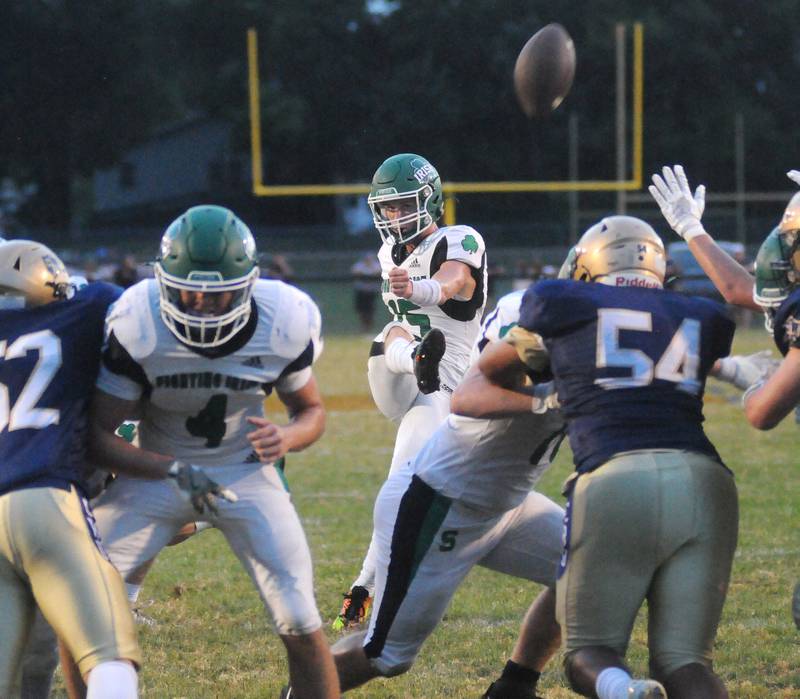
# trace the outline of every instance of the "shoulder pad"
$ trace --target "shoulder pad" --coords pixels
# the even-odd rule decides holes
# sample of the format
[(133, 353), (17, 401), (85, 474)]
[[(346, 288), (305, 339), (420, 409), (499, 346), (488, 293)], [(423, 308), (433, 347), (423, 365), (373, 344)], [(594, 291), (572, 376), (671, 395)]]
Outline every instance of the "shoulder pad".
[(314, 348), (314, 361), (322, 351), (321, 328), (321, 316), (318, 307), (308, 294), (293, 286), (280, 282), (273, 282), (278, 285), (278, 297), (271, 334), (273, 350), (281, 356), (293, 358), (298, 356), (311, 342)]
[(157, 307), (158, 291), (156, 280), (146, 279), (125, 290), (115, 303), (111, 305), (107, 313), (105, 330), (106, 338), (113, 332), (116, 338), (133, 359), (139, 360), (152, 353), (156, 345), (156, 328), (154, 320), (154, 311)]
[(480, 267), (485, 251), (485, 244), (482, 237), (474, 228), (464, 225), (454, 225), (441, 229), (446, 237), (448, 246), (447, 258), (462, 261), (474, 267)]

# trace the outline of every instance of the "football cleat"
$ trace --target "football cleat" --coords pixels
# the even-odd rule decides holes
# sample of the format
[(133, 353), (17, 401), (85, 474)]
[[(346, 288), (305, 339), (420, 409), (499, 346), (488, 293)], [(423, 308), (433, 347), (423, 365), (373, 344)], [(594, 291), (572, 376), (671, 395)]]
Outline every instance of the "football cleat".
[(481, 699), (543, 699), (532, 691), (528, 690), (522, 691), (517, 691), (511, 690), (503, 684), (502, 680), (498, 680), (493, 682), (482, 696)]
[(795, 625), (799, 631), (800, 629), (800, 583), (798, 583), (794, 590), (792, 601), (792, 613)]
[(632, 680), (628, 689), (628, 695), (629, 699), (667, 699), (667, 695), (663, 686), (657, 681), (649, 679), (642, 679), (638, 680)]
[(333, 629), (339, 631), (357, 627), (364, 621), (369, 611), (372, 602), (372, 598), (366, 588), (362, 586), (354, 586), (351, 590), (343, 596), (344, 598), (341, 610), (332, 625)]
[(415, 349), (413, 354), (414, 372), (419, 390), (424, 394), (429, 394), (439, 390), (440, 384), (438, 368), (446, 348), (446, 343), (444, 335), (441, 330), (433, 328), (425, 335)]

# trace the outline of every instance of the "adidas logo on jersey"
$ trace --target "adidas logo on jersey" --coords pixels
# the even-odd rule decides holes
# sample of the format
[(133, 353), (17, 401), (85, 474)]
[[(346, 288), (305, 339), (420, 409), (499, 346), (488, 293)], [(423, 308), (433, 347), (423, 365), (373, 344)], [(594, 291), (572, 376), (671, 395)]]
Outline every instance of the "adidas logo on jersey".
[(250, 358), (249, 358), (243, 362), (244, 367), (245, 366), (257, 368), (263, 368), (263, 364), (259, 356), (255, 356)]
[(421, 265), (420, 261), (419, 260), (415, 258), (410, 262), (408, 266), (409, 268), (416, 267), (420, 267)]

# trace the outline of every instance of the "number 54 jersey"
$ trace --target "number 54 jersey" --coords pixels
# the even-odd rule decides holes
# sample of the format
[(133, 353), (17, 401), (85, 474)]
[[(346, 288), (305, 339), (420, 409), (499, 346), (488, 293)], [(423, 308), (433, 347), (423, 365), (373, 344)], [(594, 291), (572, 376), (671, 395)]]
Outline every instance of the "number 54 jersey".
[(687, 297), (666, 290), (624, 287), (564, 280), (548, 280), (532, 285), (524, 295), (520, 313), (520, 326), (541, 336), (547, 350), (578, 471), (591, 471), (618, 453), (644, 449), (682, 449), (700, 452), (721, 459), (703, 431), (702, 398), (706, 377), (716, 359), (729, 354), (735, 326), (720, 304), (706, 299)]
[(99, 389), (125, 400), (143, 400), (138, 439), (142, 447), (202, 466), (244, 463), (256, 460), (246, 436), (251, 427), (246, 417), (264, 415), (263, 401), (273, 388), (289, 393), (299, 390), (311, 379), (311, 366), (321, 352), (321, 321), (318, 307), (305, 293), (280, 281), (257, 280), (254, 289), (251, 315), (247, 325), (220, 348), (211, 351), (191, 349), (179, 342), (160, 318), (158, 284), (149, 278), (126, 290), (107, 315), (103, 364), (97, 383)]
[[(422, 240), (400, 265), (396, 265), (392, 258), (392, 246), (386, 243), (380, 248), (378, 255), (382, 270), (382, 298), (389, 311), (397, 320), (406, 322), (415, 337), (420, 338), (431, 328), (441, 329), (446, 338), (446, 351), (442, 361), (442, 367), (447, 375), (445, 379), (454, 388), (469, 363), (471, 350), (478, 333), (487, 295), (487, 275), (485, 246), (481, 235), (470, 226), (456, 225), (441, 228)], [(448, 259), (467, 264), (476, 283), (475, 289), (470, 299), (455, 297), (438, 306), (421, 307), (391, 293), (388, 284), (388, 272), (396, 266), (407, 270), (411, 281), (430, 279)]]

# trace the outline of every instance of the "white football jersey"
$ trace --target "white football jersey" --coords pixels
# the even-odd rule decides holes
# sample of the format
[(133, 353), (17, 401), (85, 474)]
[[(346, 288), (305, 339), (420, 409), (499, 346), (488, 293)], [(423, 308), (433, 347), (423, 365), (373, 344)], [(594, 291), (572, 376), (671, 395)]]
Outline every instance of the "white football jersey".
[[(524, 414), (499, 419), (478, 419), (450, 414), (421, 449), (414, 460), (412, 468), (426, 483), (445, 496), (488, 510), (503, 511), (514, 508), (521, 503), (549, 465), (565, 433), (565, 423), (558, 411), (549, 411), (543, 414)], [(472, 355), (474, 362), (487, 342), (501, 339), (519, 320), (519, 306), (524, 291), (516, 291), (501, 298), (496, 307), (484, 321)]]
[(230, 353), (215, 357), (207, 357), (185, 346), (171, 333), (160, 317), (158, 284), (155, 280), (147, 279), (126, 290), (109, 311), (106, 318), (106, 344), (103, 364), (97, 383), (99, 389), (125, 400), (136, 400), (145, 396), (138, 434), (141, 447), (202, 466), (234, 464), (257, 460), (245, 435), (253, 428), (245, 418), (264, 415), (264, 398), (275, 388), (285, 392), (293, 392), (303, 387), (311, 378), (311, 366), (321, 352), (321, 318), (316, 304), (303, 292), (280, 281), (256, 280), (253, 295), (254, 311), (248, 324), (232, 338)]
[[(440, 366), (444, 379), (455, 386), (467, 367), (472, 346), (478, 333), (487, 295), (487, 271), (485, 245), (481, 235), (473, 228), (462, 224), (441, 228), (421, 241), (400, 265), (396, 265), (392, 259), (392, 245), (384, 243), (380, 249), (378, 255), (382, 270), (382, 298), (393, 317), (411, 326), (416, 337), (420, 338), (431, 328), (441, 329), (446, 339), (446, 351)], [(456, 260), (467, 264), (471, 269), (476, 285), (472, 298), (465, 300), (455, 297), (438, 306), (420, 307), (406, 299), (396, 296), (389, 291), (388, 276), (390, 270), (397, 266), (408, 271), (411, 281), (430, 279), (446, 260)]]

